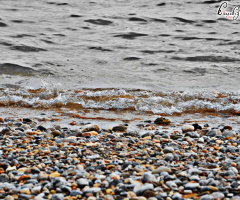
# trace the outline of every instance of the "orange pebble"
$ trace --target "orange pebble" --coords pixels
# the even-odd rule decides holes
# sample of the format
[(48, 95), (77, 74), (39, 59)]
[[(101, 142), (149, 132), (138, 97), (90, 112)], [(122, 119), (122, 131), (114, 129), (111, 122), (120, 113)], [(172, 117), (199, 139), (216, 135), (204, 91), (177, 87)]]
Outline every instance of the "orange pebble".
[(197, 153), (198, 151), (196, 149), (192, 149), (193, 151), (193, 152)]
[(76, 122), (74, 121), (69, 124), (71, 125), (76, 125)]
[(214, 149), (218, 150), (221, 149), (220, 147), (216, 146), (214, 146)]
[(72, 190), (76, 190), (77, 188), (77, 184), (72, 184)]
[(55, 177), (55, 178), (60, 176), (61, 175), (57, 172), (54, 172), (50, 174), (50, 177)]
[(18, 182), (23, 181), (21, 180), (26, 180), (31, 179), (31, 176), (29, 175), (23, 175), (18, 178)]
[(115, 165), (109, 165), (105, 168), (108, 170), (112, 170), (111, 169), (115, 168)]
[(87, 132), (83, 133), (83, 135), (84, 137), (91, 136), (91, 133), (90, 132)]
[(222, 140), (230, 140), (234, 138), (227, 136), (229, 137), (226, 137)]
[(0, 118), (0, 122), (3, 123), (4, 123), (4, 119), (2, 118)]
[(115, 194), (113, 190), (111, 188), (107, 188), (109, 189), (106, 189), (106, 193), (109, 194), (114, 195)]

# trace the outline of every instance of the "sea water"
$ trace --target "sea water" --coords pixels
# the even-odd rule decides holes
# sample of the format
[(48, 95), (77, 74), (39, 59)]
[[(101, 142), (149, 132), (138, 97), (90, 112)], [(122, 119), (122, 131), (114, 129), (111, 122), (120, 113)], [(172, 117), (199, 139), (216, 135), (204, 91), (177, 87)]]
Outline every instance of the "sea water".
[[(222, 2), (204, 0), (194, 1), (180, 0), (161, 1), (133, 0), (114, 0), (110, 1), (102, 0), (93, 1), (75, 0), (62, 1), (58, 0), (41, 0), (37, 1), (23, 0), (6, 0), (1, 2), (0, 11), (0, 58), (1, 88), (0, 102), (2, 106), (10, 106), (40, 108), (64, 107), (70, 109), (87, 109), (148, 112), (153, 114), (202, 113), (208, 112), (212, 113), (239, 114), (240, 108), (240, 89), (239, 80), (240, 70), (239, 66), (240, 60), (239, 19), (234, 20), (231, 16), (226, 17), (218, 12)], [(235, 2), (227, 2), (226, 11), (230, 11), (236, 6)]]

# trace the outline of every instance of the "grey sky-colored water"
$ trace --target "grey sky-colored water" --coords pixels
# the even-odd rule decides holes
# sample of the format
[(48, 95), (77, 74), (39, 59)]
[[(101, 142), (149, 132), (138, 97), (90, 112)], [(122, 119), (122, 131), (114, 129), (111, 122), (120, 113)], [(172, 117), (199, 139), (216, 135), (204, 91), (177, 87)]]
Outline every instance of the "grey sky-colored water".
[[(60, 87), (73, 89), (82, 88), (123, 88), (156, 90), (160, 91), (197, 90), (203, 89), (210, 90), (218, 90), (223, 89), (231, 91), (239, 91), (240, 61), (239, 34), (240, 20), (230, 20), (217, 14), (218, 8), (221, 3), (207, 0), (195, 1), (178, 0), (163, 1), (155, 0), (151, 1), (145, 0), (99, 0), (95, 1), (77, 0), (60, 1), (56, 0), (41, 0), (37, 1), (23, 0), (2, 0), (0, 8), (0, 62), (1, 84), (5, 86), (14, 85), (22, 87), (28, 86), (37, 87), (50, 83), (56, 84)], [(234, 1), (228, 1), (228, 11), (238, 4)]]

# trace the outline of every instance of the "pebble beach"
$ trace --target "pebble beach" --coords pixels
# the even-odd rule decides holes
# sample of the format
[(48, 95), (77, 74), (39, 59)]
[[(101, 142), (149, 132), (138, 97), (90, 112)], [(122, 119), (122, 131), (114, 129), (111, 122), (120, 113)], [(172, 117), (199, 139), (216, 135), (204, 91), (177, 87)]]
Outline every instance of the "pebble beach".
[[(103, 0), (92, 1), (84, 0), (40, 0), (36, 1), (24, 0), (2, 0), (0, 8), (0, 169), (0, 199), (9, 200), (181, 200), (240, 200), (240, 115), (239, 58), (240, 52), (238, 8), (236, 2), (228, 1), (223, 4), (218, 0), (200, 0), (196, 1), (182, 0), (115, 0), (111, 1)], [(234, 19), (231, 13), (235, 8)]]
[[(202, 118), (197, 124), (196, 119), (183, 117), (158, 117), (151, 120), (151, 115), (143, 120), (139, 119), (132, 121), (107, 121), (96, 123), (96, 120), (82, 120), (66, 113), (59, 115), (42, 113), (38, 116), (26, 118), (10, 117), (1, 118), (0, 163), (0, 198), (5, 200), (20, 199), (32, 199), (41, 200), (45, 199), (58, 200), (73, 200), (77, 199), (100, 200), (113, 200), (117, 199), (134, 200), (163, 200), (199, 199), (203, 200), (216, 199), (239, 199), (240, 186), (239, 182), (240, 178), (239, 173), (240, 168), (239, 149), (240, 142), (239, 121), (238, 117), (224, 116), (218, 117), (214, 116)], [(60, 118), (65, 116), (64, 120), (60, 121)]]

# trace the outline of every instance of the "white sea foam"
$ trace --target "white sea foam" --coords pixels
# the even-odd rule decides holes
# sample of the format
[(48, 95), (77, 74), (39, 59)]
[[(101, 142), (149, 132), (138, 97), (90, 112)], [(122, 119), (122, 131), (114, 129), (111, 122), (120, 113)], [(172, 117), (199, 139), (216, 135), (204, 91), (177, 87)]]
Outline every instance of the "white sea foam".
[(78, 105), (87, 109), (100, 109), (107, 110), (111, 109), (122, 110), (129, 110), (147, 112), (151, 112), (155, 114), (165, 113), (169, 114), (187, 112), (192, 112), (200, 110), (205, 111), (219, 112), (226, 111), (233, 111), (237, 112), (240, 111), (240, 93), (218, 93), (218, 94), (207, 92), (199, 93), (186, 91), (184, 92), (158, 93), (146, 91), (138, 91), (111, 89), (72, 91), (74, 90), (62, 90), (47, 87), (36, 90), (26, 88), (14, 90), (8, 89), (2, 89), (0, 92), (0, 102), (2, 106), (12, 105), (26, 107), (36, 107), (44, 108), (60, 106), (69, 106), (72, 104)]

